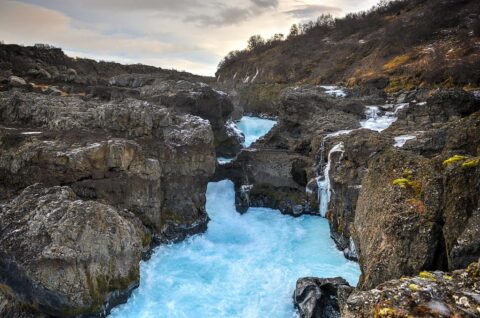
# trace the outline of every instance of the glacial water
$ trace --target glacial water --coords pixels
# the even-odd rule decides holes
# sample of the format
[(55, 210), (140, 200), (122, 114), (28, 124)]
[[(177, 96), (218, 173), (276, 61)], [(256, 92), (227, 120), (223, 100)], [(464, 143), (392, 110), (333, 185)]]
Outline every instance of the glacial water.
[[(275, 126), (277, 122), (273, 120), (265, 119), (257, 117), (243, 116), (237, 123), (231, 122), (229, 123), (231, 131), (236, 131), (243, 134), (246, 137), (242, 145), (246, 148), (250, 147), (252, 143), (253, 143), (265, 135)], [(235, 158), (218, 157), (217, 160), (220, 165), (226, 164), (234, 160)]]
[(237, 127), (244, 133), (245, 139), (244, 146), (248, 148), (254, 142), (265, 135), (267, 133), (276, 125), (276, 121), (268, 119), (258, 118), (259, 117), (244, 116), (236, 123)]
[[(338, 251), (330, 237), (328, 222), (323, 218), (311, 216), (294, 217), (283, 215), (278, 211), (266, 208), (251, 208), (243, 215), (235, 211), (233, 182), (227, 180), (208, 184), (206, 209), (211, 219), (206, 232), (192, 237), (181, 243), (157, 247), (150, 261), (142, 262), (140, 286), (135, 290), (127, 303), (114, 309), (109, 317), (116, 318), (174, 318), (178, 317), (199, 318), (221, 317), (256, 318), (291, 318), (296, 316), (292, 300), (296, 279), (306, 276), (331, 277), (342, 276), (355, 286), (360, 274), (358, 264), (345, 259), (342, 253)], [(244, 116), (239, 127), (252, 142), (267, 132), (276, 122)]]

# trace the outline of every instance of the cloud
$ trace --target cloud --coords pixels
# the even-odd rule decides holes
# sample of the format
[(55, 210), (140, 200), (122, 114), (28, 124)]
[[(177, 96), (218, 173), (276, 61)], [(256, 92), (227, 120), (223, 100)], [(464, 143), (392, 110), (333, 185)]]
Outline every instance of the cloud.
[(278, 0), (251, 0), (256, 6), (263, 7), (269, 7), (276, 8), (278, 5)]
[(291, 24), (299, 22), (307, 18), (314, 18), (324, 12), (344, 12), (369, 8), (375, 0), (248, 0), (244, 1), (232, 0), (41, 0), (0, 0), (0, 39), (8, 43), (16, 43), (30, 45), (37, 43), (47, 43), (64, 49), (72, 55), (89, 57), (98, 59), (119, 61), (125, 63), (142, 63), (168, 68), (177, 68), (205, 75), (213, 75), (219, 60), (230, 51), (245, 48), (248, 38), (255, 33), (267, 38), (276, 33), (288, 33)]
[(322, 14), (329, 13), (335, 14), (339, 14), (343, 11), (341, 8), (332, 6), (322, 5), (298, 5), (295, 8), (284, 12), (285, 13), (299, 19), (312, 18), (316, 17)]
[(198, 22), (199, 25), (204, 26), (220, 26), (231, 25), (239, 23), (247, 20), (255, 13), (249, 8), (230, 7), (221, 10), (217, 13), (213, 15), (207, 15), (205, 14), (193, 16), (189, 16), (185, 18), (184, 22)]
[(24, 0), (23, 2), (47, 7), (51, 9), (57, 9), (70, 14), (83, 10), (93, 12), (98, 10), (111, 12), (134, 11), (172, 12), (175, 12), (189, 10), (196, 10), (200, 7), (205, 6), (206, 1), (196, 0), (113, 0), (84, 0), (80, 1), (74, 0)]

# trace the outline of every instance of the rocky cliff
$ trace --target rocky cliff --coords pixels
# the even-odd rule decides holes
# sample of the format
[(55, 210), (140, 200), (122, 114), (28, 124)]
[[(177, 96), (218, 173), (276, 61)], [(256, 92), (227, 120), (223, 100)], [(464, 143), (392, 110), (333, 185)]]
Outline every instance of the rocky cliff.
[(103, 315), (112, 307), (125, 300), (139, 281), (139, 263), (155, 244), (177, 241), (206, 229), (208, 218), (205, 209), (205, 196), (207, 184), (216, 168), (216, 152), (237, 153), (241, 141), (228, 125), (233, 108), (225, 94), (211, 88), (192, 75), (139, 66), (128, 67), (67, 58), (60, 50), (48, 48), (30, 48), (1, 45), (2, 68), (8, 68), (7, 78), (3, 78), (0, 98), (0, 216), (3, 222), (0, 230), (1, 264), (0, 279), (2, 305), (0, 309), (1, 315), (22, 317), (43, 314), (61, 317)]

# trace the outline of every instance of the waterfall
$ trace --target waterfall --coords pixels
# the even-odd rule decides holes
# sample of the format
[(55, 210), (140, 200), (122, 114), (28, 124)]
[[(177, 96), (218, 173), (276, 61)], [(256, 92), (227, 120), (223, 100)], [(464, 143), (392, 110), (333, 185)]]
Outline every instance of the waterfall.
[(393, 112), (386, 112), (382, 115), (380, 115), (380, 110), (378, 106), (367, 106), (367, 110), (365, 112), (367, 119), (360, 122), (362, 128), (364, 128), (380, 132), (386, 129), (392, 125), (397, 119), (396, 115), (397, 115), (399, 111), (403, 109), (409, 105), (407, 102), (403, 104), (398, 104), (393, 107), (395, 107)]
[(317, 178), (318, 190), (319, 210), (321, 217), (325, 217), (328, 209), (328, 205), (330, 200), (331, 190), (330, 178), (329, 173), (331, 165), (331, 155), (335, 152), (343, 152), (344, 150), (342, 141), (333, 147), (330, 151), (328, 155), (328, 160), (326, 165), (323, 171), (323, 175)]

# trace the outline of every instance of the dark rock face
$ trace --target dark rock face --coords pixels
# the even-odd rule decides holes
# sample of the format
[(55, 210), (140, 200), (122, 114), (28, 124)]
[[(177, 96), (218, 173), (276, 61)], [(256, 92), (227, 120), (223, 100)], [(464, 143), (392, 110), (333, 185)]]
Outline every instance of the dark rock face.
[(308, 277), (297, 280), (296, 287), (293, 297), (295, 306), (297, 309), (301, 318), (340, 318), (340, 311), (338, 298), (346, 298), (353, 289), (343, 278), (316, 278)]
[(238, 177), (234, 178), (236, 188), (236, 206), (239, 211), (246, 211), (250, 206), (255, 207), (267, 207), (278, 209), (284, 213), (295, 215), (299, 215), (303, 213), (315, 213), (318, 207), (312, 206), (308, 203), (305, 191), (308, 167), (312, 165), (311, 161), (306, 161), (307, 158), (291, 153), (266, 149), (253, 149), (241, 151), (231, 169), (239, 171), (228, 174)]
[[(85, 102), (75, 98), (51, 98), (36, 94), (8, 95), (0, 107), (0, 116), (4, 122), (14, 125), (23, 124), (40, 128), (44, 133), (37, 135), (23, 135), (21, 129), (3, 131), (6, 149), (2, 152), (0, 173), (7, 177), (2, 183), (6, 195), (13, 196), (19, 190), (32, 183), (41, 182), (51, 185), (69, 184), (79, 196), (88, 199), (97, 199), (120, 208), (130, 209), (150, 228), (160, 235), (164, 232), (172, 233), (174, 224), (187, 231), (203, 228), (207, 220), (204, 209), (206, 184), (215, 169), (212, 131), (207, 121), (190, 115), (171, 115), (166, 108), (136, 100), (125, 100), (121, 103)], [(64, 113), (65, 107), (71, 113)], [(60, 132), (70, 131), (65, 135)]]
[(329, 210), (326, 216), (329, 220), (331, 231), (331, 235), (339, 249), (342, 250), (347, 258), (356, 260), (357, 256), (353, 252), (354, 247), (352, 238), (353, 226), (358, 197), (360, 193), (363, 178), (367, 172), (367, 163), (371, 155), (389, 146), (390, 140), (376, 132), (364, 129), (360, 129), (338, 139), (342, 139), (344, 152), (340, 155), (332, 156), (332, 161), (330, 173), (330, 181), (333, 190), (331, 194)]
[(227, 123), (230, 119), (233, 111), (233, 104), (225, 93), (213, 89), (209, 86), (203, 83), (191, 82), (183, 80), (175, 81), (156, 77), (151, 74), (124, 74), (110, 79), (110, 84), (114, 87), (129, 87), (133, 90), (137, 91), (140, 99), (166, 106), (178, 112), (186, 114), (192, 114), (203, 118), (209, 120), (213, 130), (215, 139), (215, 146), (218, 154), (222, 156), (234, 156), (241, 148), (241, 143), (229, 133)]
[[(386, 149), (369, 161), (368, 172), (364, 178), (355, 214), (354, 227), (354, 236), (362, 270), (361, 288), (372, 288), (382, 282), (405, 275), (412, 275), (424, 269), (454, 269), (463, 268), (480, 257), (479, 241), (476, 237), (479, 227), (478, 219), (480, 178), (477, 162), (480, 129), (478, 112), (464, 118), (449, 123), (440, 130), (445, 133), (444, 145), (439, 145), (442, 151), (433, 156), (426, 157), (409, 150), (410, 146), (400, 149)], [(443, 162), (456, 154), (465, 154), (466, 159), (448, 164)], [(417, 149), (424, 140), (430, 142), (429, 138), (411, 141), (411, 149)]]
[(459, 270), (449, 273), (437, 271), (433, 272), (422, 272), (417, 276), (388, 281), (369, 291), (354, 291), (348, 298), (340, 301), (342, 317), (349, 318), (388, 317), (479, 317), (480, 296), (478, 292), (478, 286), (480, 282), (480, 263), (476, 262), (470, 265), (467, 269)]
[(108, 302), (114, 291), (129, 291), (138, 284), (139, 274), (139, 264), (142, 254), (144, 238), (147, 233), (140, 221), (131, 213), (119, 211), (110, 206), (96, 202), (79, 200), (70, 187), (54, 187), (48, 188), (40, 184), (35, 184), (25, 189), (18, 197), (1, 207), (0, 216), (4, 225), (0, 232), (1, 259), (0, 264), (0, 281), (21, 303), (54, 316), (69, 316), (93, 313), (103, 308), (103, 304)]
[(422, 103), (412, 103), (398, 114), (398, 121), (392, 125), (392, 130), (398, 130), (415, 131), (437, 128), (439, 124), (462, 118), (480, 110), (480, 102), (476, 100), (473, 94), (468, 93), (461, 89), (454, 89), (450, 90), (441, 90), (434, 92)]
[[(2, 227), (0, 235), (2, 258), (1, 284), (8, 290), (9, 304), (16, 303), (24, 305), (34, 311), (62, 317), (83, 314), (98, 314), (125, 300), (138, 283), (138, 267), (141, 257), (148, 249), (153, 239), (155, 243), (177, 241), (206, 229), (208, 218), (205, 209), (205, 194), (208, 181), (214, 172), (216, 163), (213, 132), (208, 121), (189, 114), (182, 115), (154, 103), (132, 99), (124, 99), (118, 102), (85, 101), (77, 97), (49, 96), (42, 94), (10, 91), (2, 93), (0, 104), (0, 120), (5, 127), (0, 128), (0, 200), (7, 203), (2, 207)], [(15, 305), (9, 306), (8, 312), (14, 312)], [(43, 186), (27, 186), (41, 182)]]

